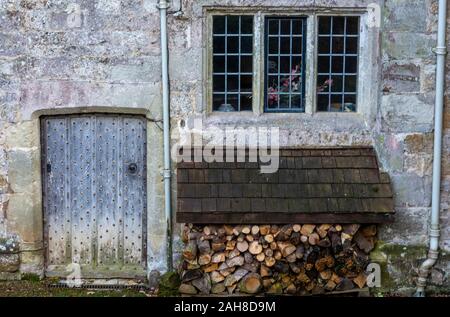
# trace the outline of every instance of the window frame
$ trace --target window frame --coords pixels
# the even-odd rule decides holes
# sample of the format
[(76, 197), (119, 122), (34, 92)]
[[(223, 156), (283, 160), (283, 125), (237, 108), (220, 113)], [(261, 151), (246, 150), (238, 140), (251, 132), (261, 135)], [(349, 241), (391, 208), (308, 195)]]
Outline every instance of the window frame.
[[(370, 92), (370, 88), (360, 84), (362, 80), (373, 80), (378, 77), (379, 70), (372, 62), (379, 58), (379, 51), (373, 51), (378, 42), (379, 29), (368, 29), (366, 23), (368, 16), (368, 9), (359, 7), (351, 8), (346, 7), (340, 8), (307, 7), (294, 9), (289, 7), (276, 8), (272, 7), (259, 8), (245, 7), (213, 7), (203, 7), (204, 21), (204, 36), (206, 43), (203, 48), (203, 60), (207, 62), (203, 64), (203, 108), (207, 116), (229, 114), (247, 117), (255, 116), (276, 117), (285, 114), (291, 115), (295, 117), (303, 115), (313, 115), (324, 116), (336, 114), (346, 116), (365, 114), (372, 117), (375, 111), (371, 105), (378, 101), (378, 96)], [(212, 19), (213, 15), (250, 15), (254, 16), (253, 27), (253, 39), (254, 43), (252, 105), (252, 111), (239, 111), (229, 112), (213, 111), (212, 71), (213, 67), (212, 48)], [(318, 16), (359, 16), (359, 29), (357, 79), (357, 96), (355, 112), (339, 112), (317, 111), (317, 77), (318, 53), (317, 49), (318, 33)], [(304, 111), (265, 111), (265, 91), (266, 87), (265, 76), (265, 17), (306, 17), (306, 42), (305, 75)], [(363, 79), (360, 72), (363, 67), (368, 68)], [(369, 99), (361, 106), (362, 96)]]

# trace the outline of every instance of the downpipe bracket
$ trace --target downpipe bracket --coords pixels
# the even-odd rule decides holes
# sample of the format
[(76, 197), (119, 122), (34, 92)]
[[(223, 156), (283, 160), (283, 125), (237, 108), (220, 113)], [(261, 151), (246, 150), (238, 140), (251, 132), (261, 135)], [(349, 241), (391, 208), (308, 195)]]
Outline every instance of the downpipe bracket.
[(432, 49), (432, 51), (437, 55), (445, 55), (443, 56), (447, 55), (448, 52), (446, 47), (444, 46), (439, 46)]

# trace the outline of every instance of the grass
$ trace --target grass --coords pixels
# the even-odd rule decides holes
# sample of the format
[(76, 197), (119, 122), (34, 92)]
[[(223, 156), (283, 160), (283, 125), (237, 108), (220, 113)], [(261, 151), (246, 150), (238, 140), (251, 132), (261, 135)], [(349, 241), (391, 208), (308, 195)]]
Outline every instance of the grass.
[(48, 286), (49, 280), (44, 280), (40, 281), (34, 278), (18, 281), (0, 281), (0, 297), (143, 297), (156, 296), (148, 291), (132, 289), (117, 289), (119, 290), (97, 289), (71, 288), (53, 288)]

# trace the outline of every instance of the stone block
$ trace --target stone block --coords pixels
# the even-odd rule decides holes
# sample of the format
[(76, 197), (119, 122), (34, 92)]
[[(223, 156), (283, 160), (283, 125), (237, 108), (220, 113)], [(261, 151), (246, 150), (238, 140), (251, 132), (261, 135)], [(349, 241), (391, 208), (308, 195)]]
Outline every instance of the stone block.
[(389, 94), (381, 97), (381, 116), (383, 127), (383, 129), (394, 132), (431, 132), (433, 128), (434, 111), (433, 96), (429, 95), (411, 95)]
[(401, 63), (397, 61), (383, 65), (383, 91), (392, 93), (393, 92), (420, 92), (420, 68), (418, 65), (411, 63)]
[(422, 177), (416, 174), (410, 173), (404, 173), (398, 174), (391, 175), (391, 180), (393, 185), (395, 206), (402, 207), (429, 207), (431, 204), (431, 177), (426, 176)]
[(384, 11), (384, 26), (386, 30), (417, 32), (423, 32), (427, 26), (427, 12), (426, 1), (422, 0), (394, 0), (392, 1), (386, 1)]
[(0, 272), (6, 272), (13, 273), (19, 270), (20, 264), (20, 259), (19, 254), (15, 253), (6, 254), (4, 253), (0, 253)]
[(389, 31), (384, 34), (382, 47), (387, 57), (400, 60), (404, 59), (427, 58), (432, 58), (433, 56), (432, 48), (435, 44), (435, 39), (431, 36), (423, 33), (405, 32), (395, 32)]

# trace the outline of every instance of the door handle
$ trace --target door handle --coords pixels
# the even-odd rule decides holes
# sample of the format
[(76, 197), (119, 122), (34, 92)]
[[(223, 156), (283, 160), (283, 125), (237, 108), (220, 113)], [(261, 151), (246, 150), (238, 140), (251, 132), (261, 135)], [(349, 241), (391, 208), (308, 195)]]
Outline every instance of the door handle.
[(128, 172), (131, 174), (135, 174), (137, 171), (137, 164), (135, 163), (130, 163), (128, 166)]

